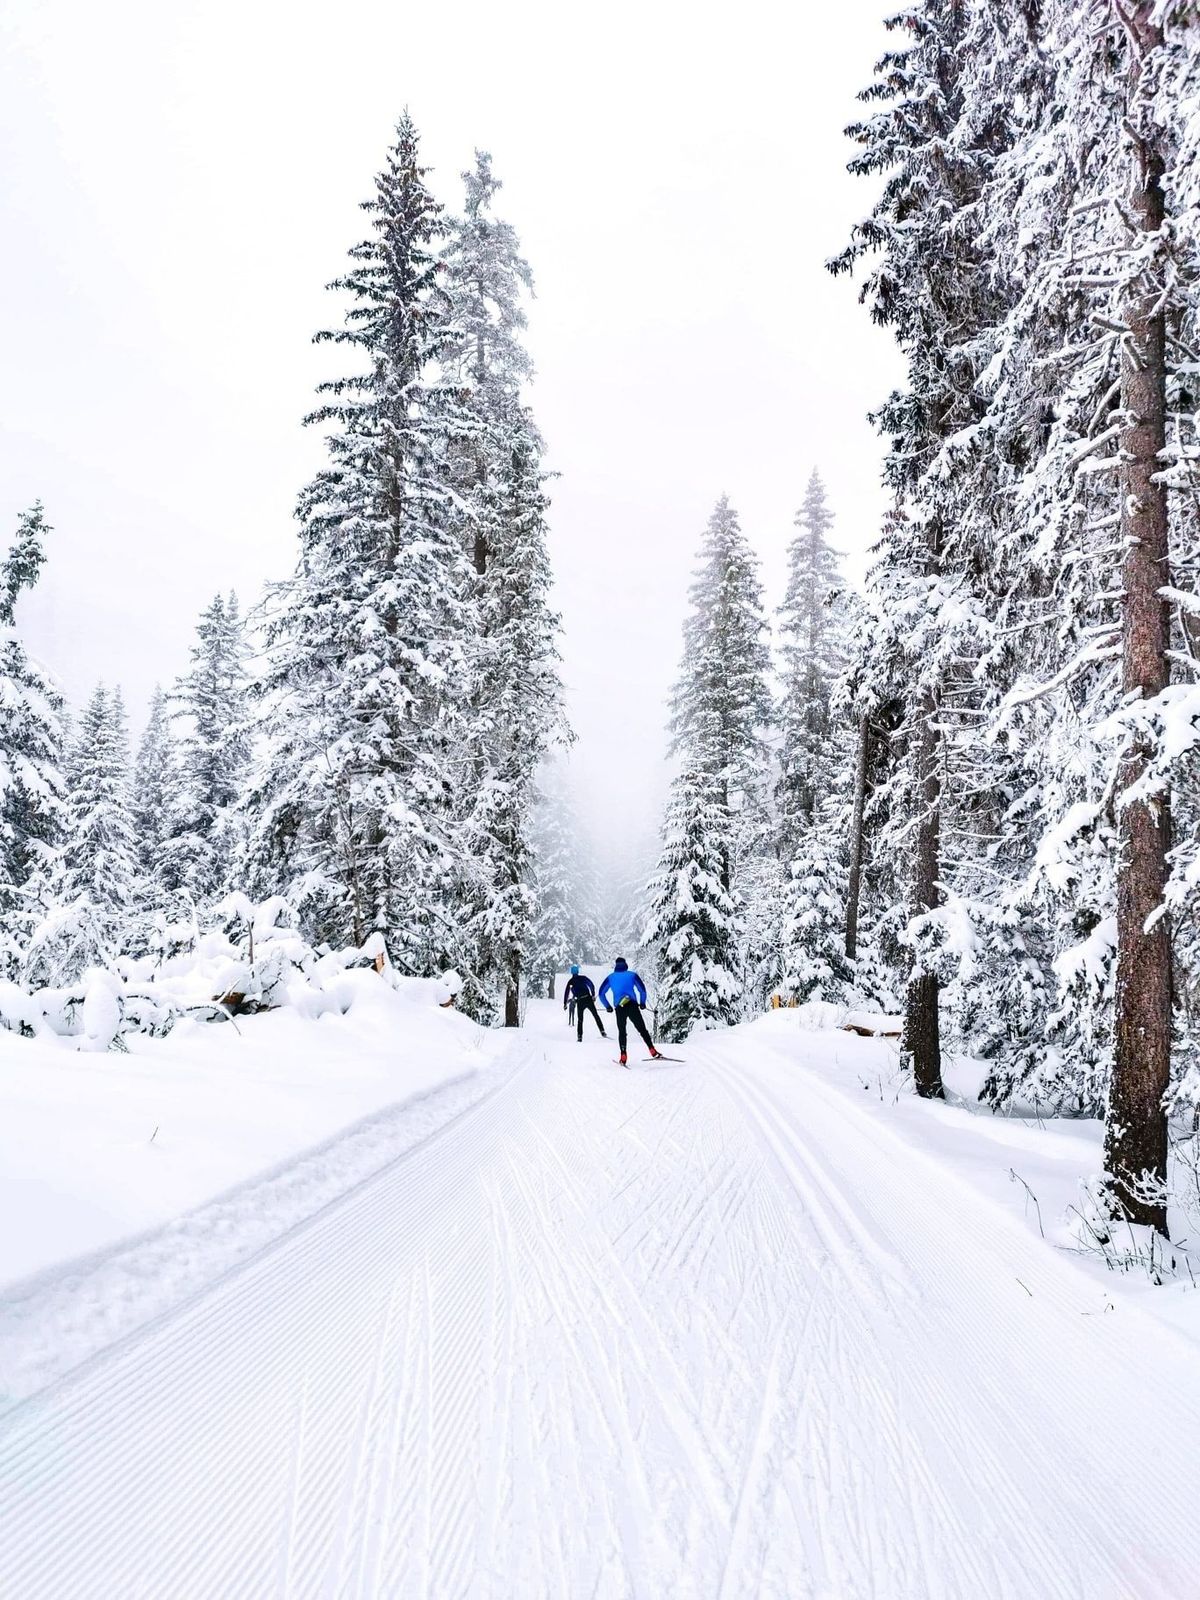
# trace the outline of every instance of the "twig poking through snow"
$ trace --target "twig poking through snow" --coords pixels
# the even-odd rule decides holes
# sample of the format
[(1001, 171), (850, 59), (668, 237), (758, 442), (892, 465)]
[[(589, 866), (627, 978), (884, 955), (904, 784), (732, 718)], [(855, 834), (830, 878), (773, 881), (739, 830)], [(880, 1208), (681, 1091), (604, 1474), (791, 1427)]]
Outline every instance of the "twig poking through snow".
[(1033, 1201), (1037, 1214), (1040, 1236), (1045, 1239), (1044, 1228), (1038, 1199), (1024, 1179), (1010, 1167), (1010, 1178), (1015, 1181), (1020, 1182), (1024, 1188), (1029, 1199)]

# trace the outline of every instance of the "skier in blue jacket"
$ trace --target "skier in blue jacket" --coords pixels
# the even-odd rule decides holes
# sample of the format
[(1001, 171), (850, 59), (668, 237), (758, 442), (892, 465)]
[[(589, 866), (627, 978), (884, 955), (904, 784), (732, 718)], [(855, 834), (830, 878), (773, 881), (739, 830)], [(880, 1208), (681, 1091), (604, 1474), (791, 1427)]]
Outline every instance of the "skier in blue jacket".
[(621, 1064), (627, 1067), (627, 1026), (630, 1021), (647, 1046), (652, 1059), (661, 1059), (642, 1016), (642, 1008), (647, 1002), (646, 986), (638, 974), (630, 971), (625, 958), (616, 958), (613, 972), (603, 981), (599, 993), (600, 1000), (609, 1012), (616, 1011)]
[(603, 1038), (607, 1035), (595, 1006), (595, 987), (591, 980), (580, 972), (578, 965), (571, 965), (571, 975), (564, 989), (564, 1009), (568, 1009), (569, 1022), (577, 1019), (577, 1041), (582, 1042), (585, 1011), (590, 1011)]

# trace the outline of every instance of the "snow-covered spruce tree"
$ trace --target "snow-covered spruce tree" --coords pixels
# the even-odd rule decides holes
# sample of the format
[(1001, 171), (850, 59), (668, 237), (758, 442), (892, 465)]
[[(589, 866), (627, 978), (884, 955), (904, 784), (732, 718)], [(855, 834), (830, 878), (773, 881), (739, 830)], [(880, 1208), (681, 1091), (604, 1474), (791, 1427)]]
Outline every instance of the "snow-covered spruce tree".
[[(504, 1025), (518, 1026), (522, 972), (527, 964), (536, 910), (532, 832), (536, 774), (559, 715), (560, 694), (555, 643), (557, 621), (547, 602), (552, 579), (546, 548), (545, 509), (536, 435), (507, 425), (504, 452), (495, 451), (488, 463), (488, 480), (476, 498), (478, 523), (486, 533), (487, 569), (477, 586), (473, 614), (476, 629), (471, 649), (470, 805), (461, 835), (463, 907), (472, 958), (470, 967), (483, 991), (476, 998), (486, 1003), (492, 981), (502, 990)], [(484, 1017), (494, 1016), (494, 1006), (483, 1005)]]
[(799, 835), (789, 867), (782, 938), (783, 971), (780, 986), (785, 994), (801, 1002), (815, 999), (837, 1002), (853, 997), (854, 966), (845, 954), (846, 868), (844, 858), (844, 809), (837, 803), (821, 808)]
[(133, 767), (130, 789), (130, 806), (136, 851), (137, 873), (136, 901), (142, 916), (151, 919), (161, 914), (174, 914), (182, 909), (180, 887), (175, 874), (176, 861), (173, 846), (180, 832), (181, 803), (179, 766), (168, 699), (161, 687), (156, 686)]
[(30, 658), (16, 629), (15, 611), (20, 594), (35, 585), (45, 560), (44, 537), (50, 531), (40, 501), (20, 517), (16, 536), (0, 568), (0, 868), (0, 975), (13, 976), (29, 934), (41, 915), (40, 894), (65, 823), (61, 762), (63, 699), (48, 675)]
[[(763, 970), (767, 991), (778, 990), (796, 999), (844, 1000), (851, 971), (845, 956), (846, 869), (838, 867), (845, 854), (855, 749), (855, 727), (834, 717), (834, 690), (846, 663), (848, 600), (843, 591), (839, 559), (827, 540), (833, 519), (818, 472), (813, 470), (788, 553), (788, 584), (777, 622), (780, 639), (780, 774), (777, 786), (777, 863), (772, 864), (767, 890), (775, 971)], [(752, 902), (749, 921), (756, 920)]]
[(1111, 5), (1124, 33), (1124, 206), (1119, 210), (1127, 233), (1110, 314), (1121, 329), (1119, 450), (1120, 530), (1125, 547), (1122, 628), (1124, 697), (1133, 706), (1122, 747), (1118, 803), (1117, 953), (1113, 1075), (1105, 1126), (1105, 1166), (1113, 1181), (1115, 1202), (1125, 1217), (1167, 1233), (1167, 1103), (1171, 1074), (1173, 992), (1170, 928), (1166, 913), (1171, 788), (1153, 773), (1159, 731), (1135, 703), (1160, 701), (1170, 681), (1171, 618), (1161, 592), (1171, 568), (1167, 492), (1161, 474), (1166, 443), (1168, 267), (1164, 180), (1169, 142), (1155, 103), (1156, 80), (1163, 67), (1164, 43), (1158, 5), (1146, 0), (1120, 5)]
[[(506, 449), (506, 435), (512, 429), (536, 438), (528, 413), (520, 408), (522, 389), (534, 369), (520, 337), (528, 325), (522, 298), (533, 291), (532, 271), (520, 252), (519, 240), (512, 225), (492, 215), (492, 205), (502, 183), (492, 172), (490, 153), (475, 151), (475, 168), (462, 174), (465, 187), (464, 213), (447, 221), (442, 256), (458, 339), (444, 355), (445, 370), (465, 393), (464, 407), (478, 426), (455, 444), (456, 482), (471, 512), (472, 491), (484, 491), (492, 476), (495, 458)], [(473, 567), (480, 578), (488, 574), (489, 530), (483, 517), (468, 514), (465, 524)]]
[(247, 851), (247, 887), (254, 893), (282, 892), (302, 910), (310, 937), (342, 946), (380, 932), (400, 970), (428, 972), (438, 968), (454, 935), (448, 910), (455, 861), (452, 845), (465, 692), (464, 640), (468, 633), (467, 568), (453, 502), (452, 446), (470, 429), (458, 385), (437, 376), (456, 342), (436, 248), (441, 208), (428, 192), (414, 125), (406, 112), (366, 210), (372, 235), (351, 250), (351, 269), (332, 286), (350, 298), (343, 328), (321, 336), (357, 356), (357, 371), (321, 385), (326, 400), (308, 420), (328, 427), (328, 462), (299, 500), (301, 554), (295, 576), (272, 592), (265, 606), (266, 655), (262, 680), (263, 753), (245, 800), (254, 823)]
[(770, 663), (758, 562), (725, 495), (721, 497), (706, 527), (689, 596), (690, 611), (683, 625), (682, 668), (671, 699), (673, 751), (691, 754), (716, 779), (719, 802), (731, 823), (723, 843), (722, 881), (732, 889), (740, 859), (762, 847), (765, 812), (766, 753), (763, 732), (774, 714), (767, 682)]
[[(684, 623), (682, 668), (671, 698), (673, 752), (682, 754), (687, 768), (709, 773), (715, 787), (705, 790), (705, 805), (715, 805), (724, 821), (714, 844), (720, 855), (719, 877), (737, 924), (751, 888), (752, 864), (770, 851), (765, 730), (774, 712), (767, 680), (770, 664), (758, 564), (726, 496), (718, 501), (701, 542), (697, 568), (689, 593), (690, 611)], [(668, 971), (666, 948), (660, 944), (660, 981), (675, 983), (678, 975)], [(714, 968), (726, 969), (730, 954), (724, 947), (712, 957)], [(741, 950), (734, 952), (732, 972), (741, 980)]]
[(179, 732), (175, 759), (178, 781), (164, 865), (167, 882), (201, 908), (211, 903), (229, 886), (241, 822), (237, 810), (246, 778), (250, 747), (246, 713), (250, 682), (247, 666), (248, 646), (235, 594), (215, 597), (200, 617), (189, 670), (174, 686), (170, 698)]
[(1160, 242), (1168, 248), (1168, 269), (1175, 283), (1167, 319), (1168, 384), (1166, 441), (1168, 508), (1171, 519), (1172, 583), (1168, 593), (1174, 624), (1173, 681), (1160, 696), (1156, 721), (1162, 733), (1155, 752), (1156, 765), (1172, 783), (1172, 846), (1166, 897), (1170, 906), (1177, 1002), (1172, 1102), (1193, 1134), (1200, 1128), (1200, 920), (1197, 916), (1197, 890), (1200, 885), (1200, 719), (1196, 714), (1200, 674), (1200, 330), (1200, 298), (1195, 291), (1200, 278), (1200, 36), (1193, 7), (1181, 1), (1159, 8), (1164, 40), (1156, 62), (1155, 116), (1170, 140), (1163, 178), (1166, 211), (1171, 226)]
[(119, 689), (111, 694), (100, 684), (75, 723), (66, 770), (67, 794), (65, 835), (50, 876), (49, 903), (45, 917), (33, 933), (26, 959), (26, 977), (35, 984), (75, 983), (89, 966), (111, 965), (125, 946), (134, 902), (137, 869), (128, 784), (128, 755), (124, 707)]
[(532, 290), (532, 276), (511, 225), (491, 215), (499, 185), (486, 152), (476, 152), (476, 165), (465, 176), (464, 215), (449, 222), (443, 256), (457, 339), (444, 361), (446, 374), (459, 384), (472, 427), (453, 444), (451, 460), (464, 543), (473, 567), (462, 758), (461, 866), (454, 918), (467, 943), (459, 964), (469, 976), (459, 1003), (484, 1020), (501, 1014), (509, 1027), (519, 1022), (521, 975), (528, 956), (534, 902), (530, 832), (536, 770), (561, 721), (556, 646), (558, 619), (548, 602), (551, 578), (546, 546), (546, 509), (538, 432), (520, 391), (533, 369), (519, 337), (526, 324), (521, 297)]
[(649, 917), (641, 942), (654, 952), (657, 982), (656, 1025), (660, 1036), (671, 1041), (682, 1041), (693, 1028), (711, 1029), (736, 1023), (743, 1007), (735, 904), (726, 881), (729, 816), (723, 775), (711, 768), (697, 750), (690, 750), (672, 787), (664, 822), (662, 853), (648, 892)]
[(778, 787), (780, 855), (789, 860), (803, 830), (812, 825), (818, 805), (828, 796), (834, 784), (844, 780), (845, 752), (833, 735), (832, 702), (834, 686), (845, 665), (844, 608), (836, 602), (842, 581), (839, 557), (827, 540), (834, 519), (818, 472), (814, 468), (795, 522), (797, 531), (789, 546), (787, 589), (776, 620), (780, 641), (780, 777)]

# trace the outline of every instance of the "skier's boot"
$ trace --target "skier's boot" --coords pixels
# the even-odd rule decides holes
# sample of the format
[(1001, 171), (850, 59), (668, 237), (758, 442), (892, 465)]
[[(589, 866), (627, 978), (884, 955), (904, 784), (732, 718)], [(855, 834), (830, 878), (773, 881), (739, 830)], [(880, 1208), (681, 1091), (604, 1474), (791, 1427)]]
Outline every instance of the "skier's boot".
[(622, 1052), (619, 1058), (619, 1064), (626, 1067), (628, 1066), (626, 1053)]
[(661, 1053), (653, 1046), (650, 1046), (650, 1059), (655, 1060), (662, 1059)]

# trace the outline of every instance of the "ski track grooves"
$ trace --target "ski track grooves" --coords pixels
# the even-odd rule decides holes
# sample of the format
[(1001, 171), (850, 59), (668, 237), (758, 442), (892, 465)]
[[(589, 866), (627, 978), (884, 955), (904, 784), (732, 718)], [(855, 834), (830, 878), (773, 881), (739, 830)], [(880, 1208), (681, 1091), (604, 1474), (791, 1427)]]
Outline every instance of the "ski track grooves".
[[(528, 1064), (464, 1114), (170, 1313), (132, 1334), (0, 1419), (0, 1596), (7, 1600), (177, 1596), (607, 1600), (1178, 1600), (1200, 1593), (1190, 1532), (1200, 1494), (1192, 1353), (1147, 1317), (1085, 1318), (1095, 1285), (834, 1087), (737, 1035), (692, 1042), (686, 1067), (618, 1073), (555, 1033), (529, 1036)], [(1154, 1481), (1153, 1514), (1121, 1518)]]

